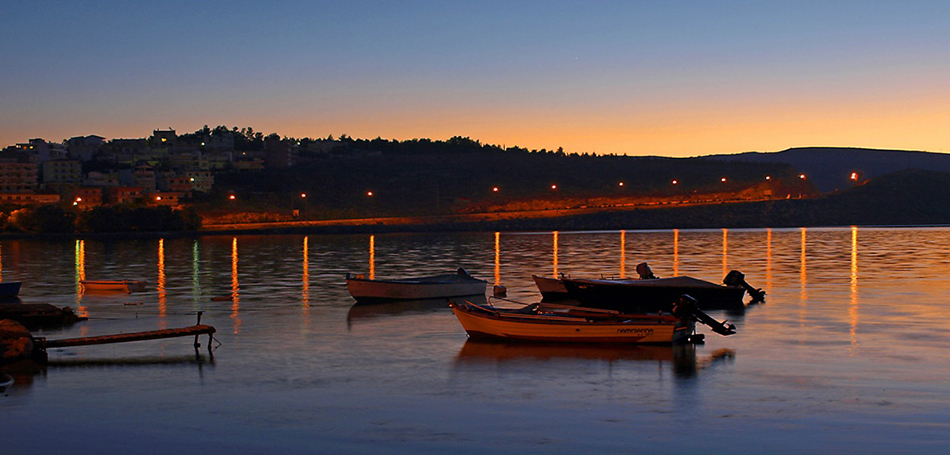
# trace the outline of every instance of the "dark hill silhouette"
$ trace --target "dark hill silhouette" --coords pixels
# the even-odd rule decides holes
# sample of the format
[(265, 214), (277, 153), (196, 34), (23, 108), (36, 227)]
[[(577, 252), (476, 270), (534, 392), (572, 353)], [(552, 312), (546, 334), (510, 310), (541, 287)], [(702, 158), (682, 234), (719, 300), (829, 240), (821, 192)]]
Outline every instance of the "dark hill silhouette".
[[(267, 170), (255, 173), (235, 172), (216, 176), (215, 192), (236, 192), (239, 202), (234, 209), (251, 210), (258, 208), (287, 211), (300, 193), (306, 193), (309, 214), (312, 219), (322, 219), (374, 216), (398, 216), (465, 212), (472, 207), (495, 206), (514, 201), (536, 201), (554, 199), (582, 200), (595, 198), (636, 196), (649, 197), (736, 192), (764, 182), (764, 176), (771, 175), (776, 186), (776, 194), (800, 193), (799, 188), (785, 190), (780, 181), (800, 186), (794, 168), (786, 164), (729, 162), (696, 158), (669, 158), (614, 156), (584, 156), (500, 151), (492, 152), (359, 155), (351, 158), (317, 160), (285, 170)], [(227, 200), (223, 194), (211, 194), (211, 202)], [(729, 177), (725, 183), (719, 179)]]
[(950, 173), (937, 171), (905, 170), (883, 176), (848, 190), (812, 199), (787, 199), (759, 202), (709, 205), (675, 208), (642, 209), (622, 211), (613, 211), (556, 220), (514, 220), (501, 227), (511, 229), (641, 229), (696, 228), (756, 228), (779, 227), (871, 225), (923, 225), (950, 224)]
[(752, 152), (730, 155), (712, 155), (707, 158), (728, 161), (741, 161), (753, 163), (783, 163), (791, 165), (807, 175), (821, 192), (849, 189), (855, 183), (849, 178), (852, 172), (858, 172), (859, 181), (884, 175), (892, 172), (909, 169), (918, 169), (950, 172), (950, 154), (919, 151), (826, 147), (807, 147), (803, 148), (792, 148), (779, 152), (772, 153)]

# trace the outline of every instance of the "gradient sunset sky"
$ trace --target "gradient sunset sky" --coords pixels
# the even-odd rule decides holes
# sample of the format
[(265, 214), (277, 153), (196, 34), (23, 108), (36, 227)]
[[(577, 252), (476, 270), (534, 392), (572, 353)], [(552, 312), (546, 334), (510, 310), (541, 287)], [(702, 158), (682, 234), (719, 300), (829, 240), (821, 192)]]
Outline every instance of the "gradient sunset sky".
[(0, 147), (38, 137), (53, 141), (94, 133), (109, 139), (146, 137), (161, 127), (190, 133), (206, 125), (249, 126), (258, 131), (296, 137), (348, 136), (393, 139), (469, 137), (493, 144), (584, 153), (677, 156), (781, 150), (791, 147), (816, 145), (950, 151), (950, 1), (871, 2), (867, 1), (533, 1), (253, 1), (73, 1), (5, 1), (0, 4)]

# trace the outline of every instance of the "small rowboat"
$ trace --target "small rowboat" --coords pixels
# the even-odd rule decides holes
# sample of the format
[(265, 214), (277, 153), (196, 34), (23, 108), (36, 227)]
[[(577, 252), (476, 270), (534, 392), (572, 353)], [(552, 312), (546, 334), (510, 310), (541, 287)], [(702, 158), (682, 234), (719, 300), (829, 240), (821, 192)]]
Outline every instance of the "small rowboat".
[(450, 306), (464, 329), (472, 339), (498, 339), (541, 342), (669, 344), (688, 341), (695, 331), (695, 319), (683, 318), (667, 314), (645, 315), (624, 314), (613, 311), (574, 307), (551, 311), (541, 310), (537, 303), (515, 310), (511, 310), (475, 305), (468, 302), (451, 302)]
[(485, 296), (487, 281), (474, 278), (465, 269), (459, 268), (456, 273), (414, 278), (390, 279), (369, 279), (362, 275), (351, 276), (347, 274), (346, 281), (348, 292), (360, 303), (367, 303), (406, 300), (416, 300), (457, 297), (479, 295)]
[(80, 283), (85, 291), (113, 292), (125, 292), (127, 293), (144, 291), (147, 283), (145, 281), (133, 280), (81, 280)]

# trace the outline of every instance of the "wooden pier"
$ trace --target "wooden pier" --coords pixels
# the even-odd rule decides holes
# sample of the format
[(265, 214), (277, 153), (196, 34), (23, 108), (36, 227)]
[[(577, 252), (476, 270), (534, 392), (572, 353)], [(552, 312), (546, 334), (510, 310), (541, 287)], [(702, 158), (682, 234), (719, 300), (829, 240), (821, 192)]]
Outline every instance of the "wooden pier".
[(192, 336), (196, 336), (196, 343), (198, 335), (209, 334), (209, 345), (215, 331), (214, 327), (207, 325), (196, 325), (189, 327), (110, 335), (54, 340), (39, 339), (44, 348), (56, 348), (106, 344), (139, 341)]
[(213, 356), (213, 350), (212, 343), (215, 330), (213, 326), (199, 324), (194, 326), (179, 328), (140, 332), (118, 334), (54, 340), (38, 337), (32, 338), (33, 348), (31, 358), (42, 365), (48, 361), (47, 349), (130, 342), (194, 336), (194, 346), (196, 357), (200, 347), (199, 336), (205, 334), (209, 335), (208, 346), (208, 353)]

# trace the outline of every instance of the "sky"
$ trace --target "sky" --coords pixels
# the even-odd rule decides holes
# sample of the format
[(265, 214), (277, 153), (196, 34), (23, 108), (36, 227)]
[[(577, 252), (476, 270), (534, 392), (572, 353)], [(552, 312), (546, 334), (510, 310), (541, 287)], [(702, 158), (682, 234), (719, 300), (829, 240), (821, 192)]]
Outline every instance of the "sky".
[(92, 133), (109, 139), (148, 137), (155, 128), (192, 133), (207, 124), (243, 127), (297, 138), (337, 136), (394, 139), (469, 137), (490, 144), (582, 153), (681, 156), (780, 150), (802, 146), (840, 146), (950, 152), (950, 2), (944, 1), (493, 1), (176, 1), (9, 1), (0, 2), (0, 147), (40, 137), (52, 142)]

